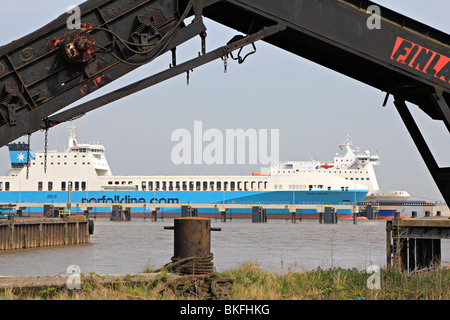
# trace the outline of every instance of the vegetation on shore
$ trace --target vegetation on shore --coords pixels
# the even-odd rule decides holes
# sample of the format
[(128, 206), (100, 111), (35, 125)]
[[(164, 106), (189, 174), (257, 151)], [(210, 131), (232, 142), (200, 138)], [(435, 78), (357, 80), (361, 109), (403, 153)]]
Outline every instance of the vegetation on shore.
[[(254, 264), (246, 263), (239, 267), (225, 272), (215, 274), (221, 278), (232, 279), (233, 284), (231, 293), (221, 299), (241, 300), (353, 300), (364, 297), (370, 300), (450, 300), (450, 268), (442, 268), (425, 270), (412, 274), (391, 269), (381, 269), (379, 275), (380, 282), (378, 287), (369, 289), (368, 280), (371, 275), (363, 271), (352, 269), (344, 269), (336, 268), (325, 270), (319, 268), (312, 271), (304, 271), (288, 270), (280, 274), (266, 271)], [(106, 285), (90, 282), (82, 281), (81, 290), (69, 290), (65, 288), (45, 288), (47, 289), (21, 291), (10, 289), (0, 291), (0, 300), (13, 300), (18, 299), (37, 300), (41, 299), (64, 300), (158, 300), (201, 299), (206, 298), (198, 294), (176, 294), (173, 290), (169, 290), (167, 274), (163, 272), (155, 280), (147, 283), (131, 284), (122, 282)]]

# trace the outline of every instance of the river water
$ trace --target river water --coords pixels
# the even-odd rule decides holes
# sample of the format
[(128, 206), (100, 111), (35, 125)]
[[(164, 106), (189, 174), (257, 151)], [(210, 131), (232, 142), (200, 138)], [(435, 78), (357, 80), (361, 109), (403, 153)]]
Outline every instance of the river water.
[[(244, 262), (253, 262), (263, 268), (276, 272), (282, 272), (289, 269), (299, 271), (321, 268), (326, 269), (334, 267), (365, 269), (371, 265), (386, 266), (386, 221), (360, 221), (355, 225), (350, 221), (340, 221), (336, 224), (321, 224), (317, 221), (303, 220), (294, 224), (285, 220), (270, 220), (266, 223), (252, 223), (251, 220), (237, 219), (223, 223), (212, 218), (212, 227), (219, 227), (223, 230), (211, 232), (211, 251), (214, 255), (214, 266), (218, 272), (241, 266)], [(169, 262), (173, 254), (174, 230), (164, 230), (164, 226), (173, 226), (173, 219), (166, 219), (153, 222), (149, 219), (134, 219), (129, 222), (112, 222), (108, 219), (97, 218), (90, 244), (17, 250), (0, 252), (0, 276), (49, 275), (66, 274), (67, 268), (72, 265), (80, 267), (82, 273), (94, 272), (98, 274), (128, 274), (142, 272), (147, 266), (156, 269)], [(448, 265), (450, 260), (450, 242), (442, 239), (442, 256), (443, 264)]]

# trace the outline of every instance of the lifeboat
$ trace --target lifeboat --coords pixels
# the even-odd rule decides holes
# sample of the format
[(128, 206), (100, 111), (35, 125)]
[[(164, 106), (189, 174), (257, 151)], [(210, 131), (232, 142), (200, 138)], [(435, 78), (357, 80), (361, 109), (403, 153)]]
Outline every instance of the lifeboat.
[(325, 169), (332, 168), (334, 167), (334, 165), (331, 165), (327, 163), (324, 164), (320, 166), (323, 168), (327, 168)]

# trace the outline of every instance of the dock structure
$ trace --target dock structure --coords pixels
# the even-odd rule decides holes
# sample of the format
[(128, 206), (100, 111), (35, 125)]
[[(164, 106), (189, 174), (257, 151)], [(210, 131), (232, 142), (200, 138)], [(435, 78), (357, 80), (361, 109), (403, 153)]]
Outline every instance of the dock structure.
[[(110, 220), (113, 221), (130, 221), (131, 219), (131, 210), (127, 208), (123, 208), (123, 206), (121, 205), (113, 205), (112, 208), (111, 216)], [(88, 208), (87, 210), (86, 208), (85, 212), (89, 212)]]
[(93, 232), (93, 221), (88, 219), (84, 216), (73, 216), (62, 218), (44, 218), (32, 219), (20, 218), (4, 220), (0, 220), (0, 250), (8, 250), (43, 247), (79, 244), (90, 243), (90, 236)]
[(441, 265), (441, 239), (450, 239), (450, 217), (438, 215), (433, 216), (428, 212), (425, 217), (418, 218), (415, 214), (412, 219), (401, 219), (397, 211), (394, 219), (386, 222), (386, 242), (387, 266), (411, 272), (427, 268), (435, 267)]
[[(335, 205), (321, 204), (298, 204), (254, 203), (163, 203), (75, 203), (71, 203), (70, 207), (88, 215), (90, 211), (99, 208), (105, 209), (118, 217), (113, 219), (117, 221), (126, 220), (130, 220), (122, 217), (124, 212), (129, 212), (133, 209), (140, 209), (144, 212), (149, 211), (152, 213), (152, 219), (156, 220), (155, 213), (164, 209), (176, 209), (180, 210), (181, 216), (198, 216), (199, 209), (208, 209), (220, 212), (222, 221), (226, 221), (227, 217), (226, 213), (230, 210), (242, 209), (252, 211), (255, 206), (261, 210), (265, 210), (266, 216), (262, 221), (267, 218), (267, 210), (285, 210), (291, 213), (295, 213), (301, 209), (313, 209), (324, 213), (326, 208), (331, 207), (336, 210), (350, 210), (357, 213), (359, 212), (359, 207), (351, 204), (339, 204)], [(43, 208), (45, 212), (44, 204), (40, 203), (14, 203), (10, 204), (4, 204), (10, 206), (14, 210), (23, 212), (29, 208)], [(53, 203), (51, 208), (64, 208), (68, 207), (68, 203)]]
[(252, 208), (252, 222), (255, 223), (263, 223), (267, 222), (267, 209), (264, 208), (258, 205), (253, 205)]
[[(87, 203), (54, 203), (50, 204), (36, 203), (0, 203), (0, 206), (6, 207), (20, 217), (27, 210), (39, 208), (43, 210), (42, 217), (58, 217), (58, 212), (64, 212), (65, 208), (69, 208), (73, 211), (82, 213), (88, 217), (92, 213), (93, 218), (97, 218), (98, 210), (102, 210), (100, 215), (110, 214), (111, 221), (131, 221), (132, 211), (143, 213), (146, 219), (146, 212), (150, 212), (151, 222), (156, 222), (160, 211), (162, 219), (167, 212), (169, 216), (179, 217), (199, 217), (199, 211), (203, 209), (203, 215), (210, 217), (214, 212), (218, 214), (222, 223), (232, 219), (232, 213), (241, 210), (247, 211), (253, 222), (266, 222), (270, 218), (283, 218), (280, 214), (271, 215), (270, 210), (284, 210), (294, 224), (298, 220), (308, 219), (302, 211), (316, 211), (320, 223), (336, 223), (340, 220), (353, 220), (354, 224), (359, 220), (378, 220), (378, 210), (382, 207), (390, 207), (398, 209), (399, 203), (396, 208), (393, 204), (366, 203), (348, 204), (312, 204), (298, 203), (294, 204), (274, 203), (255, 203), (251, 202), (241, 203), (108, 203), (91, 202)], [(450, 217), (443, 206), (437, 207), (434, 203), (424, 204), (423, 208), (432, 215), (441, 212)], [(419, 203), (408, 203), (404, 205), (419, 206)], [(40, 215), (37, 211), (33, 216)], [(166, 208), (170, 212), (164, 211)]]

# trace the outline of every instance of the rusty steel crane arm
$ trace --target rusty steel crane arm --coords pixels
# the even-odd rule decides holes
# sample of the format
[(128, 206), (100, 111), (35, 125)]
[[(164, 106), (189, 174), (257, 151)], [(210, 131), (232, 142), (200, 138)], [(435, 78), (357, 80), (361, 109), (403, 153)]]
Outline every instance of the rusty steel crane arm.
[(217, 59), (225, 59), (229, 56), (233, 57), (233, 51), (240, 50), (245, 46), (250, 45), (254, 45), (255, 42), (275, 34), (285, 29), (282, 25), (270, 26), (251, 35), (240, 38), (210, 52), (204, 52), (201, 56), (177, 65), (175, 64), (170, 68), (161, 72), (136, 82), (92, 100), (74, 107), (66, 111), (61, 112), (46, 119), (41, 122), (41, 127), (45, 127), (47, 123), (52, 126), (66, 122), (84, 115), (89, 112), (113, 102), (145, 89), (183, 73), (189, 72), (194, 69)]
[(63, 15), (46, 26), (27, 36), (0, 48), (0, 147), (22, 136), (48, 127), (51, 123), (47, 120), (49, 116), (139, 67), (150, 62), (158, 56), (176, 47), (186, 41), (205, 32), (206, 28), (200, 18), (187, 25), (183, 23), (192, 10), (194, 1), (190, 1), (180, 8), (177, 0), (156, 1), (152, 0), (122, 1), (90, 0), (80, 5), (81, 23), (78, 28), (69, 29), (67, 22), (70, 17), (69, 13)]
[[(434, 120), (442, 121), (450, 133), (450, 36), (445, 33), (367, 0), (227, 0), (205, 4), (202, 12), (205, 17), (245, 33), (249, 30), (259, 30), (261, 26), (280, 23), (286, 26), (286, 30), (264, 40), (271, 44), (376, 88), (386, 93), (384, 104), (385, 106), (390, 95), (394, 96), (395, 105), (422, 157), (446, 202), (450, 205), (450, 167), (439, 167), (432, 153), (408, 109), (406, 102), (414, 104)], [(378, 25), (371, 25), (372, 19), (378, 19)], [(179, 0), (183, 3), (187, 0)]]
[[(439, 167), (409, 112), (406, 102), (413, 103), (433, 119), (443, 121), (450, 132), (450, 35), (439, 31), (367, 0), (90, 0), (81, 5), (82, 20), (81, 29), (69, 30), (66, 25), (68, 15), (63, 15), (45, 27), (19, 40), (0, 48), (0, 147), (24, 135), (82, 114), (120, 97), (129, 87), (57, 115), (56, 112), (186, 41), (198, 35), (205, 39), (202, 17), (208, 18), (250, 36), (274, 26), (284, 26), (280, 31), (263, 38), (262, 40), (376, 88), (386, 93), (385, 104), (391, 94), (395, 100), (395, 105), (446, 202), (450, 204), (450, 168)], [(152, 77), (139, 84), (144, 87), (183, 72), (183, 68), (209, 62), (199, 59)], [(372, 26), (367, 22), (374, 17), (373, 8), (378, 9), (375, 18), (379, 20), (379, 26)], [(193, 22), (185, 26), (184, 21), (187, 16), (194, 16)], [(213, 57), (204, 53), (203, 59)]]

